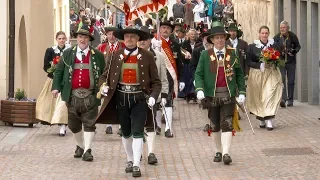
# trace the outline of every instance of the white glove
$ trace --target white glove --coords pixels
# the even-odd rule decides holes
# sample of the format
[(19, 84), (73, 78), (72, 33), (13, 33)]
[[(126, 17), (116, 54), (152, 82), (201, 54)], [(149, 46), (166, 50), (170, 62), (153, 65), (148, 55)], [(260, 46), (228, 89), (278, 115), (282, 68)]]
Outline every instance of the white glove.
[(197, 94), (197, 99), (201, 100), (205, 98), (204, 93), (203, 91), (198, 91)]
[(240, 103), (244, 103), (245, 99), (245, 95), (241, 94), (240, 94), (238, 98), (238, 102)]
[(261, 72), (264, 72), (265, 68), (265, 63), (261, 63), (260, 68)]
[(148, 100), (148, 106), (153, 107), (155, 103), (155, 99), (152, 97), (151, 96)]
[(102, 88), (100, 93), (104, 96), (108, 96), (107, 95), (109, 88), (109, 86), (103, 86), (103, 88)]
[(153, 44), (153, 49), (157, 48), (161, 48), (162, 46), (162, 40), (160, 40), (162, 39), (158, 40), (154, 38), (151, 40), (152, 46)]
[(180, 82), (179, 85), (179, 90), (182, 91), (183, 91), (183, 90), (185, 87), (185, 83), (184, 82)]
[(52, 90), (51, 92), (54, 97), (56, 98), (58, 96), (59, 92), (59, 90)]
[(166, 98), (161, 98), (161, 106), (165, 107), (163, 106), (165, 106), (167, 102)]

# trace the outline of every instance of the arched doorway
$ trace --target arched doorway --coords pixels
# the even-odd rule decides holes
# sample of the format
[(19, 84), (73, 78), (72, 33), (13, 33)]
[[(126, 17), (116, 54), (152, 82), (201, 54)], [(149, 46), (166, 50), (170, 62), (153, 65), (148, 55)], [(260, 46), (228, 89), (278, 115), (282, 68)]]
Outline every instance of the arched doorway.
[[(19, 59), (17, 60), (21, 61), (16, 63), (20, 64), (20, 66), (18, 70), (19, 71), (15, 73), (18, 74), (19, 74), (19, 78), (17, 82), (20, 82), (20, 87), (21, 88), (25, 90), (28, 94), (27, 90), (28, 86), (28, 58), (27, 43), (26, 28), (25, 21), (25, 17), (23, 16), (22, 15), (19, 27), (19, 36), (18, 40), (19, 52)], [(15, 86), (18, 88), (19, 86)]]

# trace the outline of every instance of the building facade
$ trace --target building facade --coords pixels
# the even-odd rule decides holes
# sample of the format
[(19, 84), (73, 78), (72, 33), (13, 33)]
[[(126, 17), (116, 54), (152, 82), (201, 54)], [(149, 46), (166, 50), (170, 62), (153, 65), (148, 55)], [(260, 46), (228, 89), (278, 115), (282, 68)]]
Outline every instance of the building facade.
[[(15, 89), (19, 88), (24, 89), (27, 94), (28, 98), (37, 98), (43, 86), (46, 79), (46, 74), (43, 70), (43, 59), (46, 48), (54, 45), (54, 33), (61, 30), (69, 33), (69, 11), (68, 0), (51, 0), (47, 1), (31, 0), (15, 0), (15, 62), (14, 85)], [(9, 9), (9, 0), (2, 0), (0, 3), (0, 14), (4, 22), (3, 22), (6, 28), (0, 28), (0, 37), (1, 35), (0, 49), (2, 50), (0, 64), (0, 99), (6, 99), (8, 96), (8, 87), (9, 81), (8, 77), (9, 71)]]
[(248, 43), (252, 43), (254, 39), (258, 39), (258, 30), (261, 25), (268, 25), (271, 31), (270, 37), (272, 37), (279, 32), (279, 24), (283, 19), (289, 22), (291, 27), (290, 30), (295, 33), (298, 37), (302, 48), (301, 49), (297, 56), (296, 72), (295, 95), (296, 99), (301, 102), (306, 102), (311, 105), (319, 105), (320, 88), (319, 87), (320, 74), (319, 63), (319, 46), (320, 40), (319, 36), (320, 32), (319, 25), (320, 24), (319, 17), (320, 0), (234, 0), (233, 2), (235, 6), (235, 17), (242, 26), (244, 33), (244, 38)]

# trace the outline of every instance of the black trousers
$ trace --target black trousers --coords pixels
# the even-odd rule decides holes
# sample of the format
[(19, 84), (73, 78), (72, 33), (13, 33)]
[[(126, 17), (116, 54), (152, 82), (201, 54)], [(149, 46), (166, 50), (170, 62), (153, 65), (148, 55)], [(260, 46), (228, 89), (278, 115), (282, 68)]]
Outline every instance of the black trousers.
[(286, 64), (285, 67), (281, 67), (280, 70), (282, 75), (283, 85), (284, 86), (282, 95), (282, 99), (284, 102), (288, 101), (289, 103), (293, 103), (294, 90), (295, 82), (295, 78), (296, 64)]
[(233, 97), (219, 98), (206, 97), (208, 112), (208, 117), (211, 121), (212, 122), (213, 132), (218, 132), (222, 129), (222, 132), (230, 132), (234, 129), (233, 128), (232, 120), (235, 108), (235, 98)]
[(97, 116), (98, 112), (98, 107), (97, 105), (95, 96), (92, 94), (85, 98), (78, 98), (74, 96), (71, 96), (71, 102), (67, 104), (68, 112), (68, 126), (70, 130), (74, 133), (77, 133), (81, 131), (83, 126), (85, 132), (94, 132), (96, 128), (95, 124), (95, 120)]
[(118, 117), (120, 121), (121, 128), (123, 135), (124, 138), (128, 138), (132, 136), (135, 138), (142, 138), (144, 135), (144, 126), (147, 119), (147, 115), (148, 107), (146, 100), (145, 94), (143, 93), (125, 93), (118, 91), (116, 91), (117, 111)]

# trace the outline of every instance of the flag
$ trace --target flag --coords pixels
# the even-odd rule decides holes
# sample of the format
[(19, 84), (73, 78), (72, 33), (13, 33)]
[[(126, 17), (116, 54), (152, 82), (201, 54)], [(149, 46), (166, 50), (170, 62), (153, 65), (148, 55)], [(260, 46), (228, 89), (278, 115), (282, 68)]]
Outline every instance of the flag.
[(130, 21), (134, 20), (144, 15), (152, 12), (156, 12), (160, 10), (162, 8), (167, 5), (168, 0), (126, 0), (124, 2), (124, 9), (126, 17), (126, 24)]

